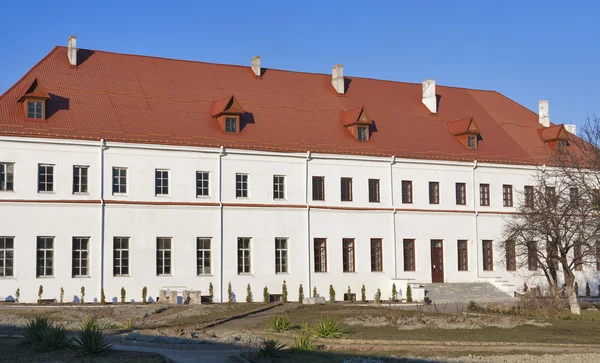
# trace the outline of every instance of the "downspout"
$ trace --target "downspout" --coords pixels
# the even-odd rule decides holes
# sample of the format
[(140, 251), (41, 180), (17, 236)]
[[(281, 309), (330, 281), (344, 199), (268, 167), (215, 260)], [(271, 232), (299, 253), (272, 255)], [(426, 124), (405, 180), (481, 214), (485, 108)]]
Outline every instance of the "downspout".
[(393, 170), (393, 166), (395, 162), (396, 157), (392, 155), (390, 163), (390, 190), (391, 206), (393, 209), (392, 217), (393, 235), (393, 240), (394, 262), (394, 279), (398, 279), (398, 271), (397, 267), (398, 263), (397, 248), (397, 242), (396, 219), (396, 213), (397, 211), (394, 202), (394, 193)]
[(218, 201), (219, 205), (220, 221), (220, 228), (219, 232), (220, 244), (220, 288), (219, 286), (220, 294), (220, 301), (222, 304), (224, 297), (224, 245), (224, 240), (223, 236), (224, 230), (224, 213), (222, 199), (222, 158), (225, 154), (225, 150), (224, 146), (221, 146), (218, 156), (219, 166)]
[(311, 152), (307, 150), (305, 161), (305, 203), (307, 214), (307, 261), (308, 283), (308, 296), (312, 298), (312, 284), (311, 265), (310, 261), (311, 253), (311, 229), (310, 210), (310, 206), (308, 202), (309, 188), (309, 162), (311, 159)]
[(101, 251), (100, 256), (101, 260), (100, 267), (101, 268), (100, 275), (100, 282), (101, 292), (104, 288), (105, 261), (105, 207), (104, 192), (105, 188), (104, 177), (105, 170), (104, 169), (104, 151), (106, 147), (105, 139), (101, 139), (100, 142), (100, 193), (101, 215), (100, 237), (100, 241)]
[(479, 244), (478, 225), (478, 212), (476, 200), (476, 191), (477, 189), (475, 183), (475, 171), (478, 166), (478, 161), (474, 159), (474, 163), (472, 169), (472, 187), (473, 191), (472, 193), (473, 199), (472, 197), (473, 203), (473, 209), (475, 213), (474, 227), (475, 243), (476, 257), (477, 277), (479, 280), (480, 274), (480, 256)]

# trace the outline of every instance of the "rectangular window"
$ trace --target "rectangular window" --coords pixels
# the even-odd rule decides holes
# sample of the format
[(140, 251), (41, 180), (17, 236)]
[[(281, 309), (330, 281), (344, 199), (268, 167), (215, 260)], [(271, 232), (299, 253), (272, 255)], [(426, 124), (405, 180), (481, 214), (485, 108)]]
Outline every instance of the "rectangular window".
[(235, 117), (226, 117), (225, 120), (225, 131), (229, 133), (236, 133), (237, 131), (237, 118)]
[(155, 172), (155, 193), (157, 196), (162, 195), (169, 195), (169, 170), (161, 169), (156, 169)]
[(14, 191), (14, 163), (0, 163), (0, 191)]
[(378, 179), (369, 179), (368, 181), (369, 193), (369, 202), (373, 203), (377, 203), (380, 202), (380, 180)]
[(486, 271), (493, 271), (493, 241), (489, 240), (484, 240), (482, 241), (483, 253), (483, 270)]
[(171, 257), (172, 239), (167, 237), (159, 237), (156, 239), (157, 245), (156, 249), (157, 255), (156, 263), (157, 271), (157, 276), (166, 275), (171, 275)]
[(348, 238), (344, 238), (342, 242), (343, 242), (343, 272), (355, 272), (355, 256), (354, 239)]
[(534, 204), (534, 187), (532, 186), (525, 186), (524, 189), (524, 199), (525, 207), (529, 208), (533, 208)]
[(237, 175), (236, 173), (236, 197), (239, 198), (247, 198), (248, 196), (248, 174), (242, 174), (238, 173)]
[(72, 237), (72, 277), (78, 277), (89, 276), (88, 267), (89, 257), (89, 237)]
[(312, 181), (313, 196), (313, 200), (315, 200), (324, 201), (325, 199), (324, 189), (325, 183), (324, 179), (326, 179), (322, 176), (313, 176)]
[(600, 207), (600, 190), (598, 189), (593, 189), (592, 192), (592, 207), (596, 209), (599, 209)]
[(458, 240), (457, 242), (458, 260), (458, 271), (468, 271), (468, 241), (466, 240)]
[(0, 237), (0, 277), (10, 277), (14, 276), (14, 237)]
[(557, 143), (557, 148), (559, 153), (563, 153), (566, 152), (566, 145), (567, 147), (566, 141), (562, 140), (559, 140)]
[(129, 276), (129, 237), (114, 237), (113, 242), (113, 276)]
[(599, 271), (600, 271), (600, 241), (597, 241), (595, 244), (595, 250), (596, 266), (596, 270)]
[(403, 239), (404, 265), (404, 271), (415, 271), (415, 239)]
[(210, 176), (209, 172), (200, 171), (196, 171), (196, 193), (197, 197), (209, 196), (209, 176)]
[(368, 135), (369, 137), (368, 128), (365, 126), (358, 126), (357, 129), (357, 137), (358, 141), (368, 141)]
[(546, 203), (548, 208), (552, 208), (556, 207), (557, 202), (556, 193), (555, 187), (546, 187), (545, 189)]
[(404, 180), (401, 182), (402, 188), (402, 203), (407, 204), (411, 204), (413, 201), (413, 196), (412, 181), (408, 181)]
[(490, 204), (490, 196), (489, 192), (490, 188), (489, 184), (480, 184), (480, 205), (483, 206), (489, 206)]
[(113, 194), (127, 194), (127, 168), (117, 167), (113, 167)]
[(341, 201), (352, 201), (352, 178), (341, 178)]
[(371, 239), (371, 272), (383, 272), (383, 262), (382, 243), (382, 239)]
[(238, 253), (238, 274), (251, 274), (251, 264), (250, 255), (251, 251), (250, 248), (251, 238), (243, 237), (238, 237), (237, 241)]
[(38, 277), (53, 276), (53, 254), (54, 250), (53, 247), (54, 237), (37, 237), (36, 276)]
[(537, 243), (534, 241), (530, 241), (527, 243), (528, 263), (528, 270), (531, 271), (535, 271), (538, 269), (537, 248)]
[(327, 258), (326, 243), (326, 239), (318, 238), (314, 238), (314, 260), (315, 272), (327, 272)]
[(73, 194), (82, 193), (88, 193), (88, 166), (73, 166)]
[(468, 144), (468, 148), (472, 150), (476, 150), (477, 148), (477, 136), (475, 135), (469, 135), (467, 136)]
[(280, 200), (285, 199), (285, 176), (274, 175), (273, 178), (273, 199), (277, 200), (279, 199)]
[(29, 100), (27, 105), (28, 111), (28, 118), (35, 119), (42, 119), (43, 117), (43, 103), (40, 101), (33, 101)]
[(53, 192), (53, 175), (54, 165), (44, 164), (38, 164), (38, 192)]
[(580, 243), (576, 243), (574, 247), (574, 262), (575, 270), (578, 271), (582, 271), (583, 269), (583, 247)]
[(574, 187), (571, 187), (569, 190), (569, 197), (570, 203), (574, 204), (572, 205), (577, 205), (579, 201), (579, 197), (578, 188)]
[(212, 273), (211, 266), (211, 238), (206, 238), (198, 237), (197, 240), (197, 275), (209, 275)]
[(440, 199), (439, 182), (429, 182), (429, 204), (439, 204)]
[(276, 273), (279, 274), (288, 272), (288, 238), (275, 238), (275, 259)]
[(506, 257), (505, 255), (506, 261), (506, 267), (507, 271), (516, 271), (516, 246), (514, 241), (512, 240), (508, 240), (510, 241), (506, 241), (506, 245), (505, 249)]
[(466, 205), (466, 184), (464, 183), (457, 183), (455, 184), (456, 204), (459, 205)]
[(511, 185), (505, 185), (507, 184), (503, 185), (503, 206), (506, 207), (512, 207), (513, 205), (513, 186)]

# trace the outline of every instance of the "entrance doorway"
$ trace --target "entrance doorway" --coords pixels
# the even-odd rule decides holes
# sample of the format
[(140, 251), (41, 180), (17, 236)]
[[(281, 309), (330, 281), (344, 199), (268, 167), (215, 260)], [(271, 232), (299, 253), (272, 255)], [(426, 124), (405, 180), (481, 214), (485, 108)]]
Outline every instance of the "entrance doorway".
[(443, 254), (443, 240), (431, 240), (431, 258), (432, 280), (433, 283), (444, 283)]

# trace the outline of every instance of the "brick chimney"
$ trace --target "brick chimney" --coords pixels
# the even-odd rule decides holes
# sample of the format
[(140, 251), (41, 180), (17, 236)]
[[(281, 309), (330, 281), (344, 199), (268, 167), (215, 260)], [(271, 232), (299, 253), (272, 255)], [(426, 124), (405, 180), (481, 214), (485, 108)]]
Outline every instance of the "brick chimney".
[(69, 62), (72, 67), (76, 67), (77, 65), (77, 55), (76, 40), (76, 36), (70, 36), (69, 40), (68, 41), (68, 58)]
[(341, 64), (337, 64), (332, 67), (332, 84), (338, 94), (344, 94), (345, 92), (345, 84), (343, 74), (343, 65)]
[(261, 76), (261, 60), (260, 56), (254, 56), (251, 61), (251, 67), (255, 75), (259, 77)]
[(546, 100), (542, 100), (538, 102), (539, 108), (539, 113), (538, 111), (539, 119), (539, 123), (545, 127), (549, 127), (550, 125), (549, 110), (548, 101)]
[(437, 113), (437, 100), (435, 84), (435, 79), (429, 79), (422, 82), (422, 101), (425, 106), (429, 109), (431, 113)]

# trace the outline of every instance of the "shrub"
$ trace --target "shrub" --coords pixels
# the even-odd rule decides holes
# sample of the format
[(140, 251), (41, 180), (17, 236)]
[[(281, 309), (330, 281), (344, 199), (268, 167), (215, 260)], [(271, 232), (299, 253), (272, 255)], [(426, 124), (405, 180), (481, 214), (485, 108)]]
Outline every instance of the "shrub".
[(269, 301), (269, 294), (267, 286), (265, 286), (263, 290), (263, 301), (266, 303), (270, 302)]
[(574, 285), (574, 289), (576, 296), (579, 296), (579, 286), (577, 282), (575, 282)]
[(381, 291), (378, 287), (376, 294), (376, 298), (375, 296), (376, 303), (380, 303), (381, 301)]
[(43, 287), (44, 286), (40, 285), (38, 291), (38, 298), (37, 303), (40, 304), (42, 303)]
[(52, 325), (52, 323), (46, 317), (38, 316), (33, 319), (29, 319), (24, 330), (24, 342), (28, 344), (40, 344), (45, 333)]
[(60, 293), (60, 301), (61, 305), (63, 303), (64, 295), (64, 290), (61, 286)]
[[(313, 288), (313, 297), (317, 297), (317, 290), (316, 286), (314, 287)], [(600, 293), (600, 287), (599, 289), (599, 295)]]
[(306, 351), (310, 351), (315, 349), (315, 342), (313, 338), (311, 337), (310, 332), (305, 331), (301, 331), (294, 339), (294, 348), (299, 351), (301, 352)]
[(94, 327), (99, 327), (98, 321), (96, 316), (90, 315), (89, 315), (85, 317), (80, 326), (80, 329), (83, 330), (90, 329)]
[(312, 331), (315, 336), (321, 338), (338, 338), (342, 337), (345, 333), (345, 329), (343, 325), (337, 320), (329, 317), (323, 317), (313, 323)]
[(332, 285), (330, 283), (329, 292), (329, 298), (331, 302), (335, 302), (335, 298), (336, 294), (334, 289)]
[(63, 348), (70, 346), (71, 342), (71, 338), (64, 327), (61, 325), (56, 326), (50, 326), (44, 331), (42, 335), (41, 344), (44, 350), (51, 351)]
[(363, 284), (361, 288), (361, 301), (362, 303), (366, 303), (366, 288), (364, 284)]
[(101, 304), (106, 304), (105, 293), (104, 294), (104, 290), (102, 287), (101, 292)]
[(83, 285), (81, 288), (81, 296), (80, 301), (83, 305), (84, 304), (85, 292), (85, 288)]
[(210, 303), (213, 303), (214, 297), (214, 290), (212, 282), (210, 282), (209, 285), (209, 297)]
[(231, 282), (229, 282), (228, 285), (228, 303), (232, 303), (233, 301), (233, 294)]
[(262, 343), (259, 349), (259, 355), (262, 357), (268, 358), (273, 356), (279, 352), (279, 351), (285, 347), (285, 345), (281, 344), (279, 341), (275, 340), (266, 340), (266, 341)]
[(586, 282), (586, 286), (585, 289), (586, 293), (586, 297), (588, 297), (588, 299), (591, 295), (591, 291), (589, 283)]
[(349, 285), (347, 291), (346, 295), (346, 299), (347, 301), (351, 301), (352, 299), (352, 295), (351, 288)]
[(277, 332), (283, 332), (289, 330), (291, 326), (291, 322), (287, 315), (283, 314), (277, 314), (271, 318), (267, 321), (267, 325), (269, 330)]
[[(598, 284), (598, 297), (600, 297), (600, 284)], [(17, 303), (18, 301), (18, 294), (17, 296)]]
[(412, 298), (412, 290), (410, 285), (407, 285), (406, 292), (406, 302), (410, 302), (409, 303), (413, 301)]
[(472, 300), (470, 301), (469, 302), (467, 307), (468, 311), (469, 311), (473, 312), (478, 310), (479, 308), (477, 304)]
[(110, 343), (106, 339), (96, 322), (95, 318), (89, 319), (86, 318), (83, 323), (80, 330), (74, 340), (75, 344), (84, 350), (85, 353), (92, 355), (97, 355), (104, 354), (110, 350)]
[(527, 293), (529, 289), (526, 283), (524, 283), (523, 288), (523, 293)]
[(123, 286), (120, 291), (120, 301), (121, 303), (125, 303), (126, 301), (126, 291)]
[(301, 305), (303, 302), (303, 294), (304, 296), (303, 286), (304, 285), (300, 284), (298, 294), (298, 300)]
[[(15, 295), (16, 304), (17, 303), (19, 303), (20, 295), (20, 288), (17, 288)], [(600, 291), (600, 284), (599, 286), (599, 293)]]
[(131, 319), (127, 319), (121, 326), (121, 328), (125, 330), (129, 330), (133, 329), (134, 325), (133, 320)]
[(142, 290), (142, 303), (146, 303), (147, 301), (147, 288), (145, 285)]
[(287, 303), (288, 301), (288, 294), (286, 282), (284, 279), (282, 286), (282, 290), (281, 301), (283, 303)]
[(398, 300), (398, 295), (397, 290), (395, 282), (392, 286), (392, 302), (397, 302)]
[(250, 284), (248, 284), (247, 287), (247, 292), (246, 301), (247, 303), (251, 303), (253, 300), (253, 298)]

